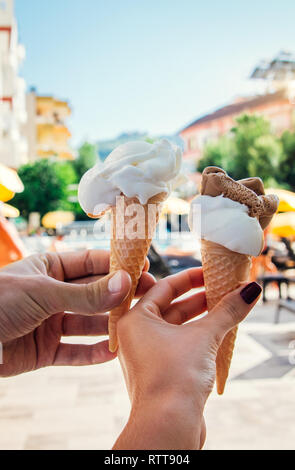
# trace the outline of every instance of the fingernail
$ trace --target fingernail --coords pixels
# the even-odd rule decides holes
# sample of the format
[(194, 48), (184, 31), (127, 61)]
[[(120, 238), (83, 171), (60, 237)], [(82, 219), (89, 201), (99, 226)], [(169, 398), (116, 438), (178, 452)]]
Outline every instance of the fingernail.
[(113, 294), (118, 293), (121, 291), (122, 285), (122, 276), (121, 271), (119, 271), (109, 280), (108, 285), (108, 290)]
[(261, 286), (255, 282), (253, 282), (244, 287), (240, 293), (240, 295), (245, 302), (249, 305), (259, 296), (262, 290)]

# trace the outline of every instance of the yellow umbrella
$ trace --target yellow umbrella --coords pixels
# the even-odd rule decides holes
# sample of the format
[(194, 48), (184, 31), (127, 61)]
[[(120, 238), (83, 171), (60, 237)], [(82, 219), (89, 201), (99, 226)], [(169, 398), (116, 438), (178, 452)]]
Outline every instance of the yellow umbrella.
[(20, 214), (19, 210), (16, 208), (8, 204), (5, 203), (1, 204), (0, 202), (0, 214), (8, 218), (15, 218), (19, 216)]
[(42, 225), (46, 228), (50, 228), (54, 229), (58, 227), (56, 226), (63, 225), (67, 225), (74, 221), (75, 218), (73, 213), (69, 211), (55, 211), (53, 212), (48, 212), (42, 219)]
[(280, 212), (284, 212), (295, 211), (295, 193), (283, 189), (279, 189), (273, 188), (275, 189), (268, 189), (266, 190), (266, 194), (273, 194), (277, 195), (280, 200), (278, 211)]
[(190, 204), (186, 201), (180, 198), (175, 197), (171, 196), (164, 202), (162, 212), (164, 214), (177, 214), (181, 215), (188, 214), (190, 210)]
[(13, 198), (15, 193), (23, 192), (24, 188), (23, 184), (16, 171), (0, 163), (0, 201), (5, 202)]
[(270, 232), (280, 237), (286, 237), (295, 235), (295, 213), (293, 212), (286, 212), (284, 213), (276, 214), (272, 220), (272, 221), (270, 225)]

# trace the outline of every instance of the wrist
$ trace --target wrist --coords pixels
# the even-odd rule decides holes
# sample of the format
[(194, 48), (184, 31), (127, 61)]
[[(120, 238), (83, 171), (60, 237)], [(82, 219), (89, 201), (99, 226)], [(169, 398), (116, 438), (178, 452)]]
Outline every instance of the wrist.
[(169, 390), (164, 393), (160, 391), (150, 394), (141, 394), (132, 400), (132, 406), (130, 416), (127, 424), (117, 443), (115, 448), (120, 449), (183, 449), (199, 449), (202, 423), (203, 409), (199, 406), (199, 402), (195, 398), (185, 393), (181, 394), (174, 390)]
[(204, 393), (204, 387), (201, 386), (199, 378), (197, 374), (193, 373), (177, 371), (172, 374), (158, 374), (151, 376), (137, 377), (137, 380), (134, 380), (129, 389), (132, 408), (137, 408), (138, 404), (142, 407), (148, 406), (151, 401), (155, 404), (161, 405), (164, 401), (177, 409), (185, 402), (189, 406), (197, 413), (199, 411), (202, 416), (203, 410), (208, 394)]

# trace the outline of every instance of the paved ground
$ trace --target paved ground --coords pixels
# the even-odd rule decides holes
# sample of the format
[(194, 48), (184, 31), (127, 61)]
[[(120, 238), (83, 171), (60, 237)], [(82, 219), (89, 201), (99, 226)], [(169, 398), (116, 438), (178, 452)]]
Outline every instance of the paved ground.
[[(81, 368), (52, 368), (9, 379), (0, 379), (0, 449), (109, 449), (128, 418), (129, 404), (118, 362), (114, 361), (105, 365)], [(292, 360), (295, 356), (295, 346), (291, 341), (295, 339), (295, 316), (287, 313), (282, 313), (282, 324), (273, 325), (275, 303), (271, 302), (264, 306), (260, 304), (244, 324), (240, 327), (238, 341), (231, 370), (231, 379), (228, 383), (224, 396), (220, 397), (214, 392), (209, 399), (206, 410), (207, 432), (206, 449), (295, 449), (295, 368), (292, 364)]]

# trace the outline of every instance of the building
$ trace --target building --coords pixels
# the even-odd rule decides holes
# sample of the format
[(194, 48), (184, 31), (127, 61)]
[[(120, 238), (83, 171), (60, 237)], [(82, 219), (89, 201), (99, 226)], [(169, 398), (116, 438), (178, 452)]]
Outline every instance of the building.
[(62, 101), (50, 96), (38, 96), (33, 88), (27, 95), (26, 99), (26, 103), (28, 118), (24, 131), (28, 144), (28, 150), (29, 160), (33, 161), (39, 158), (49, 158), (53, 157), (65, 160), (72, 160), (74, 156), (69, 144), (69, 139), (71, 138), (71, 134), (67, 126), (66, 121), (71, 114), (71, 110), (69, 105), (66, 101)]
[(14, 15), (14, 4), (13, 0), (1, 0), (0, 3), (0, 162), (13, 168), (17, 168), (22, 164), (27, 163), (27, 143), (25, 138), (22, 134), (22, 128), (26, 120), (26, 110), (25, 97), (26, 87), (24, 79), (19, 76), (19, 68), (25, 57), (25, 47), (18, 42), (18, 30), (16, 21)]
[(295, 61), (294, 57), (290, 54), (282, 52), (270, 62), (264, 62), (254, 69), (251, 78), (266, 80), (265, 94), (256, 96), (240, 98), (228, 105), (218, 109), (212, 113), (203, 116), (197, 119), (181, 130), (180, 135), (184, 141), (185, 148), (184, 157), (187, 163), (194, 163), (201, 158), (205, 145), (210, 141), (218, 139), (221, 136), (229, 132), (235, 124), (235, 119), (240, 115), (244, 113), (262, 115), (270, 121), (273, 132), (279, 134), (288, 129), (295, 129), (295, 104), (294, 93)]

